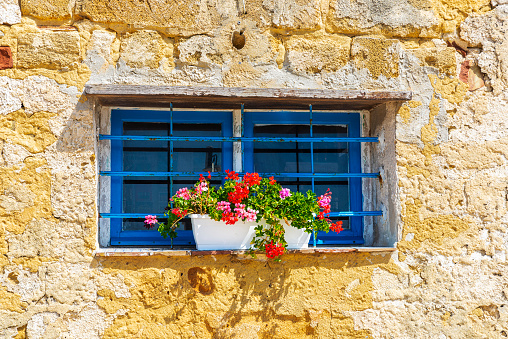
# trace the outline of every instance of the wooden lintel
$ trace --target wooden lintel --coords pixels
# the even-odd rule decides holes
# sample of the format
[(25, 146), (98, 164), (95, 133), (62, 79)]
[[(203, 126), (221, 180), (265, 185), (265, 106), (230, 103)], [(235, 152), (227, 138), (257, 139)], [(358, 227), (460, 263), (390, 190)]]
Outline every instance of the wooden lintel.
[(84, 88), (86, 94), (97, 98), (102, 105), (109, 106), (132, 107), (168, 107), (171, 102), (175, 108), (205, 108), (238, 109), (243, 103), (246, 109), (308, 109), (311, 104), (314, 109), (329, 110), (353, 110), (370, 109), (380, 104), (390, 102), (400, 102), (410, 100), (413, 92), (407, 91), (377, 91), (355, 90), (297, 89), (250, 88), (208, 87), (174, 86), (128, 85), (88, 85)]

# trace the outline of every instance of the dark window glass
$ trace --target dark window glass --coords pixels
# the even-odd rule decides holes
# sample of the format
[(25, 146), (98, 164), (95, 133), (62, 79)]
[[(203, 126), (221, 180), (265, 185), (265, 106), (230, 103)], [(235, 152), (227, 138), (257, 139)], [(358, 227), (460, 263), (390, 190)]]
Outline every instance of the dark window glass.
[[(173, 154), (170, 153), (170, 141), (141, 141), (125, 140), (123, 144), (123, 171), (167, 172), (220, 171), (222, 164), (222, 150), (220, 142), (199, 142), (181, 141), (173, 142)], [(123, 213), (147, 213), (147, 211), (163, 211), (166, 207), (170, 197), (179, 189), (183, 187), (189, 187), (197, 181), (195, 175), (189, 176), (179, 175), (172, 178), (164, 176), (140, 176), (123, 178)], [(191, 137), (195, 136), (210, 137), (222, 137), (221, 124), (195, 124), (173, 123), (173, 135)], [(137, 135), (170, 136), (170, 125), (166, 123), (157, 123), (123, 122), (123, 135)], [(145, 230), (142, 219), (124, 219), (121, 230)], [(185, 220), (178, 229), (191, 229), (189, 220)], [(211, 181), (215, 185), (220, 185), (220, 179)], [(171, 156), (173, 161), (173, 168), (171, 171)]]
[[(311, 143), (297, 142), (255, 142), (254, 147), (254, 171), (261, 173), (312, 173), (311, 154)], [(349, 155), (347, 143), (319, 143), (315, 142), (313, 148), (314, 173), (349, 173)], [(314, 192), (318, 195), (324, 194), (329, 187), (332, 192), (332, 201), (331, 212), (349, 211), (349, 180), (345, 178), (315, 178)], [(310, 137), (310, 127), (306, 125), (254, 125), (253, 137), (278, 137), (282, 138), (297, 137)], [(313, 125), (313, 137), (348, 137), (348, 127), (345, 125)], [(306, 192), (312, 189), (311, 178), (297, 178), (275, 177), (283, 186), (295, 191)], [(350, 229), (350, 220), (346, 217), (336, 217), (331, 220), (342, 220), (344, 229)]]

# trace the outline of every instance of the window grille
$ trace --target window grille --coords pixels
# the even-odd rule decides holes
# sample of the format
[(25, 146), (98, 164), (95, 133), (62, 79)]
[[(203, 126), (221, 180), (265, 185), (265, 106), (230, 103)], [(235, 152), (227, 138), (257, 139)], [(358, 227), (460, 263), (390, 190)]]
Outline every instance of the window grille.
[[(233, 111), (174, 111), (172, 103), (168, 111), (112, 110), (111, 123), (111, 135), (99, 134), (99, 140), (111, 140), (111, 171), (100, 171), (100, 176), (111, 176), (111, 212), (100, 214), (100, 218), (111, 218), (111, 245), (169, 245), (169, 239), (165, 240), (155, 231), (140, 230), (133, 226), (131, 231), (128, 225), (141, 224), (145, 215), (151, 214), (163, 219), (162, 209), (148, 210), (151, 206), (144, 206), (147, 210), (127, 212), (130, 203), (125, 201), (128, 190), (138, 195), (144, 191), (132, 187), (145, 184), (147, 190), (162, 182), (168, 182), (167, 192), (159, 192), (161, 202), (165, 204), (178, 187), (192, 185), (200, 174), (208, 175), (207, 169), (212, 172), (212, 184), (219, 184), (224, 177), (226, 169), (233, 169), (234, 144), (241, 144), (241, 174), (255, 171), (260, 165), (255, 163), (256, 153), (261, 159), (271, 153), (284, 152), (307, 158), (306, 168), (288, 171), (256, 171), (263, 176), (274, 176), (279, 181), (302, 188), (308, 186), (313, 190), (327, 184), (327, 180), (348, 182), (350, 209), (331, 212), (330, 217), (351, 220), (350, 232), (341, 233), (340, 237), (323, 234), (311, 238), (311, 245), (346, 244), (363, 244), (363, 217), (383, 215), (381, 211), (364, 211), (362, 201), (362, 181), (366, 178), (377, 178), (380, 173), (361, 173), (361, 143), (379, 142), (377, 137), (361, 137), (359, 113), (314, 112), (310, 104), (308, 112), (276, 111), (245, 111), (242, 104), (240, 112), (240, 136), (235, 136), (233, 132)], [(327, 145), (342, 145), (349, 158), (346, 170), (330, 172), (318, 167), (328, 163), (318, 164), (315, 160), (323, 155), (339, 152), (327, 152)], [(175, 168), (175, 157), (187, 153), (207, 154), (202, 170), (184, 171)], [(175, 240), (175, 244), (187, 245), (192, 243), (192, 233), (183, 230)], [(198, 122), (201, 126), (201, 131), (188, 127)], [(334, 115), (336, 119), (331, 124), (327, 124), (327, 117)], [(331, 137), (322, 135), (342, 133), (346, 136)], [(347, 126), (347, 128), (331, 128), (326, 126)], [(145, 168), (154, 162), (154, 157), (158, 159), (151, 168)], [(337, 200), (343, 197), (331, 195)]]

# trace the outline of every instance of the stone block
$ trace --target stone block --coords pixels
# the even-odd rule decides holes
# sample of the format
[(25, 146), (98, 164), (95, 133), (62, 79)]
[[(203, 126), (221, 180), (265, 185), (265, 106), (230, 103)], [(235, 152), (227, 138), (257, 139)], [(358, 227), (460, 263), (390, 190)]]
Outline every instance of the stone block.
[(457, 75), (456, 74), (456, 66), (455, 48), (451, 47), (447, 47), (445, 48), (422, 48), (414, 50), (413, 52), (421, 61), (424, 66), (428, 66), (436, 68), (442, 73), (453, 76)]
[(12, 53), (10, 47), (0, 47), (0, 70), (5, 69), (12, 68), (13, 66), (13, 58)]
[(18, 110), (22, 108), (22, 103), (20, 99), (16, 94), (14, 88), (16, 88), (18, 82), (9, 78), (5, 77), (0, 77), (0, 115), (6, 115), (13, 112)]
[(21, 0), (20, 5), (22, 14), (44, 20), (69, 20), (72, 16), (75, 4), (75, 0), (40, 0), (36, 1), (30, 0)]
[(127, 33), (121, 41), (120, 50), (120, 57), (125, 61), (128, 66), (135, 68), (145, 67), (156, 68), (158, 67), (160, 62), (164, 56), (172, 57), (172, 45), (170, 46), (164, 41), (159, 33), (155, 31), (139, 31), (134, 33)]
[(416, 6), (415, 1), (401, 0), (402, 1), (383, 0), (332, 0), (330, 3), (330, 9), (327, 20), (327, 29), (333, 32), (351, 34), (377, 34), (381, 33), (388, 35), (406, 37), (414, 37), (418, 36), (427, 37), (438, 37), (437, 29), (439, 25), (439, 21), (432, 9), (430, 0), (421, 0)]
[(506, 193), (508, 186), (505, 180), (491, 177), (487, 175), (479, 175), (465, 184), (465, 193), (467, 200), (467, 210), (470, 214), (478, 216), (487, 221), (492, 221), (503, 218), (506, 213), (508, 208), (506, 200)]
[(361, 69), (364, 68), (368, 69), (371, 75), (376, 79), (383, 74), (387, 78), (399, 77), (399, 52), (400, 48), (399, 41), (394, 39), (387, 39), (380, 37), (357, 37), (353, 39), (351, 50), (351, 57), (357, 68)]
[(87, 47), (88, 48), (85, 60), (86, 64), (92, 72), (96, 74), (106, 72), (109, 66), (113, 64), (118, 59), (120, 42), (116, 37), (116, 33), (103, 30), (94, 30), (91, 36), (90, 41)]
[(37, 33), (29, 33), (23, 34), (18, 37), (18, 61), (17, 66), (20, 68), (46, 68), (50, 69), (75, 68), (80, 58), (80, 38), (78, 32), (74, 31), (57, 32), (45, 31)]
[(16, 24), (21, 22), (21, 13), (19, 5), (17, 0), (0, 0), (0, 24), (7, 24), (11, 25)]
[(460, 25), (460, 36), (472, 46), (482, 46), (482, 51), (476, 58), (475, 62), (486, 76), (487, 82), (493, 89), (495, 95), (505, 92), (508, 87), (508, 36), (506, 27), (508, 23), (508, 5), (502, 5), (482, 15), (469, 17)]
[(313, 30), (318, 29), (322, 26), (321, 13), (321, 1), (316, 0), (304, 1), (303, 2), (295, 0), (264, 0), (262, 6), (270, 13), (272, 26), (279, 29), (288, 30)]
[(344, 66), (349, 60), (351, 40), (349, 37), (341, 36), (319, 36), (306, 35), (302, 36), (294, 36), (288, 39), (285, 44), (287, 52), (287, 58), (291, 70), (297, 73), (307, 73), (334, 72)]
[(98, 0), (84, 0), (80, 6), (80, 10), (79, 14), (95, 22), (113, 23), (120, 23), (133, 25), (138, 28), (149, 27), (156, 27), (164, 30), (168, 35), (177, 36), (188, 36), (196, 34), (208, 33), (223, 22), (225, 17), (235, 16), (237, 13), (237, 4), (232, 0), (220, 0), (216, 2), (205, 0), (193, 0), (189, 1), (183, 0), (141, 1), (135, 0), (112, 0), (108, 1)]

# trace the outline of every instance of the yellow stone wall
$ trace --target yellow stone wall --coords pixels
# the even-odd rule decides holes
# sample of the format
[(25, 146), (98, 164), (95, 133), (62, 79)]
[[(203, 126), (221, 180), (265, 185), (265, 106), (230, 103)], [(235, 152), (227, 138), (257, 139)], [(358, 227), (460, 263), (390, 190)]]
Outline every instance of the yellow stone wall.
[[(508, 3), (504, 0), (320, 0), (190, 0), (186, 1), (88, 0), (0, 0), (0, 46), (11, 47), (14, 66), (0, 71), (0, 338), (457, 338), (504, 338), (508, 336), (508, 271), (507, 267), (508, 223)], [(287, 254), (280, 263), (238, 255), (98, 257), (97, 182), (93, 101), (82, 93), (86, 83), (348, 89), (413, 91), (413, 99), (399, 106), (394, 120), (396, 172), (383, 174), (395, 178), (391, 202), (400, 208), (390, 222), (397, 231), (396, 252)], [(242, 30), (247, 40), (240, 50), (231, 45), (231, 35)], [(465, 60), (472, 68), (464, 70)]]

